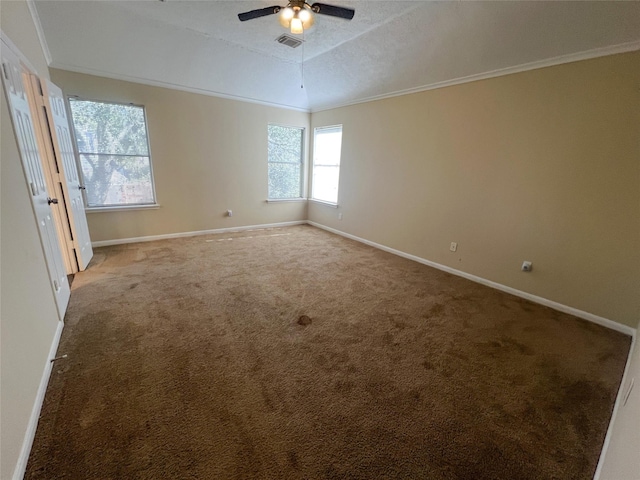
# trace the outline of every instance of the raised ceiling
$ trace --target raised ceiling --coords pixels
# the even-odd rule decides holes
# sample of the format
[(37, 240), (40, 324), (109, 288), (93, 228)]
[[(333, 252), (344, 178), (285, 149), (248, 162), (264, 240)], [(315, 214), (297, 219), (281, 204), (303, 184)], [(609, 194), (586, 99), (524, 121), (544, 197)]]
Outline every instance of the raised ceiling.
[(505, 72), (620, 51), (640, 49), (640, 2), (465, 2), (324, 0), (328, 3), (354, 8), (356, 13), (352, 22), (317, 14), (315, 26), (304, 34), (304, 47), (292, 49), (274, 40), (287, 31), (280, 26), (276, 14), (241, 23), (236, 16), (241, 12), (278, 4), (278, 0), (252, 1), (187, 1), (183, 0), (113, 1), (75, 1), (37, 0), (32, 3), (35, 7), (52, 67), (311, 111)]

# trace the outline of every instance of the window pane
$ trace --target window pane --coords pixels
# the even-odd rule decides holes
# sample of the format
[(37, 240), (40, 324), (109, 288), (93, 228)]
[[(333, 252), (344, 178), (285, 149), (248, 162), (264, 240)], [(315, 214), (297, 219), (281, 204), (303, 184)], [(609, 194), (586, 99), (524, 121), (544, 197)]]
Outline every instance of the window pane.
[(289, 127), (285, 127), (274, 125), (268, 125), (268, 162), (274, 162), (301, 163), (302, 155), (302, 134), (303, 130), (299, 128)]
[(79, 153), (89, 153), (135, 155), (149, 156), (145, 121), (143, 107), (70, 99), (70, 103), (78, 148)]
[(69, 101), (84, 182), (87, 205), (91, 207), (155, 204), (155, 198), (144, 108), (139, 106), (82, 100), (70, 98)]
[(316, 128), (314, 136), (314, 153), (312, 187), (312, 198), (332, 203), (337, 203), (338, 197), (339, 175), (340, 170), (341, 152), (342, 126), (333, 126), (335, 127)]
[(301, 198), (301, 164), (277, 163), (270, 163), (268, 167), (269, 187), (269, 198), (274, 199)]
[(325, 165), (340, 165), (342, 131), (340, 130), (330, 129), (332, 130), (325, 131), (317, 130), (315, 138), (314, 164)]
[(301, 198), (302, 192), (303, 133), (304, 129), (297, 127), (289, 127), (274, 125), (268, 125), (268, 199), (275, 199)]
[(314, 166), (313, 173), (313, 189), (312, 198), (332, 203), (337, 203), (338, 197), (339, 171), (339, 166)]
[(93, 155), (80, 154), (81, 165), (86, 187), (87, 201), (89, 207), (95, 206), (118, 205), (153, 204), (154, 198), (151, 177), (150, 158), (143, 156), (127, 156)]

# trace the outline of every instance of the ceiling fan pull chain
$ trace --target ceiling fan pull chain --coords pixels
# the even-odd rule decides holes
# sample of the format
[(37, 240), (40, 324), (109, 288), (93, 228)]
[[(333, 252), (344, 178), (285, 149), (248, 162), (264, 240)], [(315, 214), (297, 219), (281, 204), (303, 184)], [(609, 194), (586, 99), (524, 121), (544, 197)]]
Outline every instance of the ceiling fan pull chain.
[(302, 38), (302, 47), (301, 54), (302, 58), (301, 63), (301, 89), (305, 88), (304, 87), (304, 54), (305, 38), (304, 31), (303, 29)]

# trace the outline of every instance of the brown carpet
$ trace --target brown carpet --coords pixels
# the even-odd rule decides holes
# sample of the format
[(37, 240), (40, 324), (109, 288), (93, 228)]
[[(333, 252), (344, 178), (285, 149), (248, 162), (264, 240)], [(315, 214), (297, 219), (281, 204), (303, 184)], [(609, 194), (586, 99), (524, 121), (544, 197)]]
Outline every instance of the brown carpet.
[(32, 479), (592, 479), (630, 344), (630, 338), (599, 326), (308, 226), (186, 238), (97, 249), (89, 270), (76, 275), (59, 354), (69, 354), (54, 366), (26, 477)]

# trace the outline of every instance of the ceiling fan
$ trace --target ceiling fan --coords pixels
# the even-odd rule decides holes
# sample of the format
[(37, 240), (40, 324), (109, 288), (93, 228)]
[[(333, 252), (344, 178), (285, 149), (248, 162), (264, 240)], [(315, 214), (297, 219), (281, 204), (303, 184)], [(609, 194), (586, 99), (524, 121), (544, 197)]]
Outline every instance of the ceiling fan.
[(291, 0), (285, 7), (273, 6), (254, 10), (238, 14), (239, 21), (244, 21), (279, 13), (280, 22), (285, 28), (289, 28), (292, 34), (301, 34), (305, 30), (311, 27), (314, 22), (314, 18), (313, 14), (321, 14), (351, 20), (354, 16), (355, 10), (347, 8), (319, 3), (309, 4), (303, 0)]

